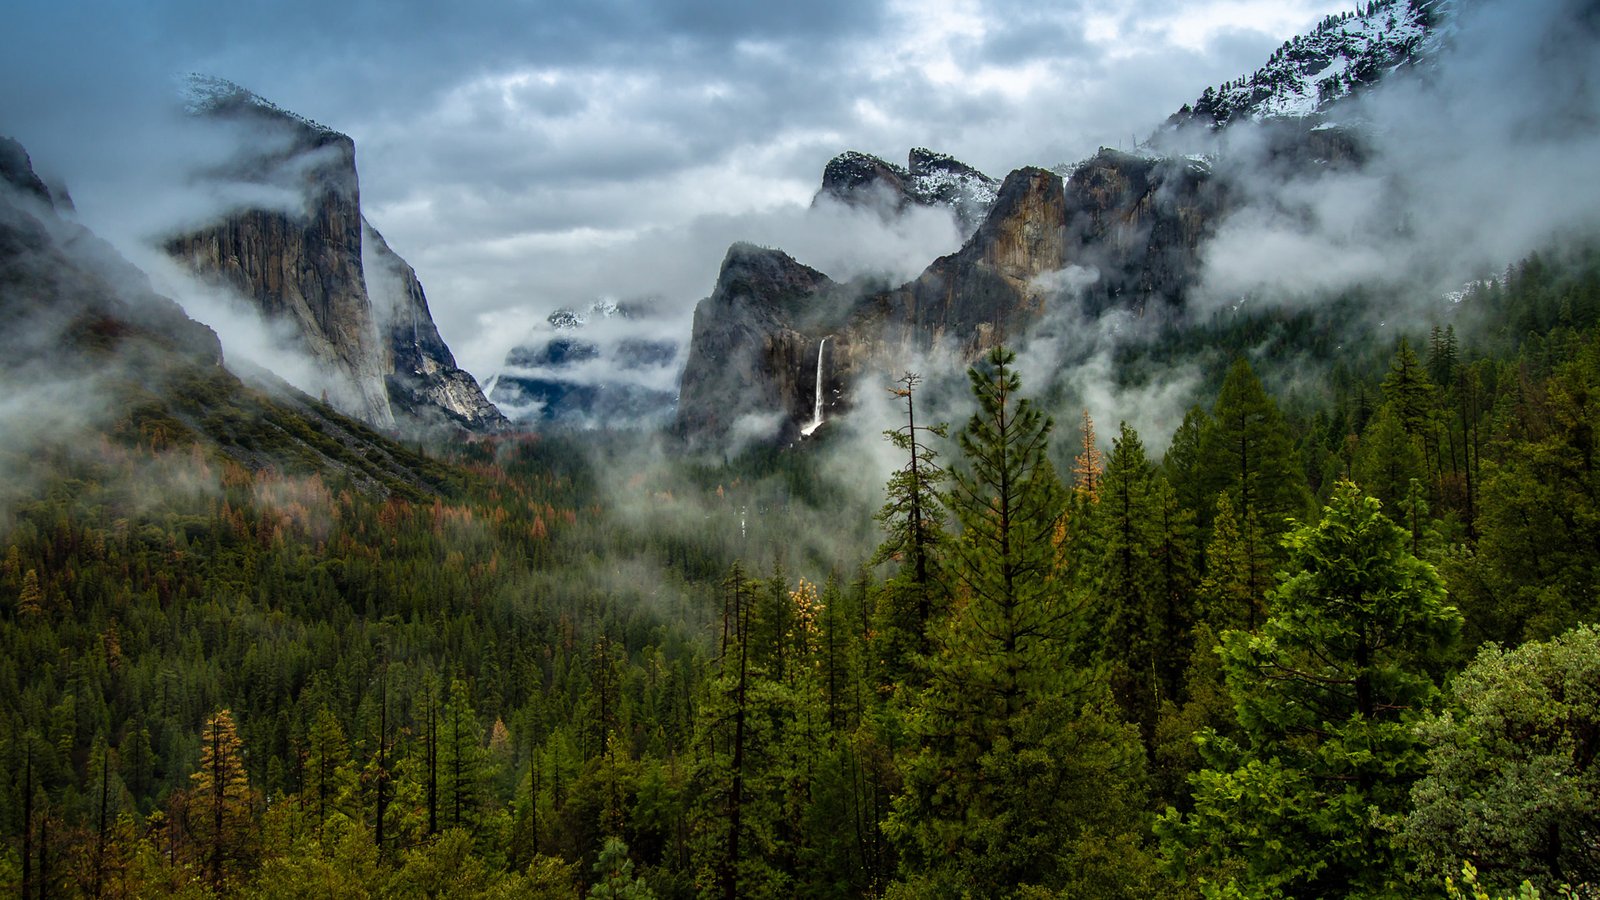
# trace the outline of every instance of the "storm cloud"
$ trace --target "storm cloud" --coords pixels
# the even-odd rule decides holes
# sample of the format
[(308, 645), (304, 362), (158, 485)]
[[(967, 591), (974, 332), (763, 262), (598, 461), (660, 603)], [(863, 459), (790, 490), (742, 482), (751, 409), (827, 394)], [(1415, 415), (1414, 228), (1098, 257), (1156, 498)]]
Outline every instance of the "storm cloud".
[[(686, 326), (689, 308), (711, 289), (716, 263), (731, 240), (782, 238), (806, 261), (805, 214), (827, 159), (848, 148), (899, 160), (911, 146), (930, 146), (999, 176), (1020, 165), (1076, 161), (1103, 145), (1128, 144), (1205, 86), (1253, 69), (1280, 41), (1346, 4), (1324, 0), (1201, 0), (1143, 5), (1087, 0), (1044, 8), (1011, 0), (943, 0), (783, 5), (697, 0), (568, 4), (289, 3), (224, 7), (185, 0), (130, 5), (102, 1), (68, 5), (25, 0), (0, 38), (0, 129), (24, 141), (40, 167), (70, 184), (86, 222), (120, 245), (149, 238), (151, 191), (170, 192), (179, 170), (206, 156), (205, 137), (186, 130), (171, 109), (174, 75), (192, 70), (219, 75), (356, 138), (366, 213), (425, 283), (441, 332), (465, 367), (482, 378), (494, 372), (510, 343), (558, 306), (584, 306), (599, 297), (653, 296), (679, 312), (661, 320)], [(888, 233), (882, 260), (844, 263), (889, 266), (912, 254), (905, 233)], [(927, 227), (923, 256), (947, 252), (947, 232)]]

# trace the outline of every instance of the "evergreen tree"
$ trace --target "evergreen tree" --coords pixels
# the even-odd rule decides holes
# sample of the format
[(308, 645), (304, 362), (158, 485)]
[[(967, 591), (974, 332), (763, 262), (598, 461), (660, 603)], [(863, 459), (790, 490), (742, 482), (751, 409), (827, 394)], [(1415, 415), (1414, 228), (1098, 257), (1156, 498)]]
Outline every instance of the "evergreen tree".
[(1392, 402), (1387, 402), (1380, 409), (1362, 436), (1354, 462), (1354, 479), (1366, 491), (1392, 509), (1406, 497), (1411, 480), (1426, 478), (1425, 463), (1420, 448), (1421, 442), (1406, 431), (1402, 416)]
[(1408, 552), (1408, 535), (1380, 512), (1380, 504), (1347, 482), (1337, 487), (1320, 523), (1303, 527), (1289, 536), (1290, 572), (1271, 598), (1271, 614), (1259, 634), (1234, 630), (1223, 635), (1221, 655), (1243, 742), (1208, 734), (1201, 745), (1210, 767), (1192, 777), (1193, 809), (1187, 816), (1170, 809), (1160, 824), (1165, 850), (1175, 866), (1230, 877), (1244, 896), (1369, 897), (1399, 894), (1405, 867), (1392, 839), (1391, 822), (1408, 807), (1407, 791), (1421, 773), (1421, 740), (1415, 722), (1437, 703), (1442, 662), (1462, 623), (1434, 569)]
[(1256, 522), (1270, 545), (1275, 545), (1289, 517), (1302, 514), (1308, 506), (1303, 477), (1286, 423), (1245, 358), (1234, 362), (1226, 377), (1201, 440), (1199, 472), (1211, 496), (1226, 491), (1240, 522)]
[(1209, 524), (1214, 506), (1214, 499), (1207, 493), (1202, 466), (1202, 437), (1210, 428), (1210, 416), (1201, 406), (1195, 406), (1187, 411), (1181, 424), (1172, 436), (1162, 462), (1162, 469), (1181, 506), (1189, 512), (1196, 522)]
[(334, 715), (325, 706), (318, 709), (307, 737), (305, 782), (302, 802), (310, 806), (316, 825), (316, 832), (320, 840), (328, 817), (336, 813), (350, 814), (350, 804), (357, 794), (358, 786), (343, 729)]
[(633, 875), (634, 865), (625, 842), (616, 837), (608, 837), (602, 847), (594, 866), (596, 879), (587, 896), (593, 900), (654, 900), (655, 896), (643, 879)]
[(242, 759), (243, 746), (230, 710), (225, 708), (209, 716), (201, 733), (199, 768), (191, 775), (191, 788), (187, 826), (198, 842), (208, 883), (214, 891), (222, 892), (238, 875), (249, 858), (252, 827), (252, 797)]
[(482, 727), (468, 695), (466, 685), (459, 679), (452, 679), (440, 718), (438, 758), (440, 817), (449, 828), (465, 828), (469, 833), (478, 824), (481, 808), (487, 799), (487, 762), (485, 758)]
[(1081, 431), (1081, 452), (1074, 458), (1072, 487), (1074, 492), (1092, 502), (1098, 501), (1105, 466), (1103, 454), (1099, 448), (1093, 422), (1087, 410), (1082, 412)]
[(1406, 339), (1402, 337), (1382, 386), (1386, 401), (1393, 406), (1398, 417), (1407, 434), (1419, 438), (1429, 433), (1429, 423), (1434, 411), (1436, 390), (1425, 368)]
[(1067, 496), (1046, 456), (1050, 422), (1020, 394), (1020, 381), (1012, 367), (1014, 354), (999, 347), (968, 374), (980, 407), (957, 438), (966, 465), (954, 472), (948, 502), (961, 526), (953, 564), (959, 591), (956, 611), (939, 631), (924, 690), (911, 722), (920, 745), (904, 766), (904, 786), (884, 827), (901, 851), (902, 874), (915, 891), (950, 895), (964, 891), (994, 894), (1028, 884), (1057, 889), (1098, 873), (1087, 848), (1126, 839), (1136, 825), (1127, 788), (1143, 771), (1135, 734), (1109, 714), (1107, 690), (1085, 666), (1071, 664), (1084, 628), (1085, 599), (1056, 564), (1055, 531)]
[(1170, 629), (1175, 625), (1164, 592), (1164, 575), (1159, 555), (1162, 539), (1155, 474), (1136, 432), (1123, 422), (1101, 482), (1098, 521), (1101, 551), (1097, 564), (1097, 599), (1105, 627), (1103, 651), (1112, 665), (1111, 678), (1113, 690), (1131, 720), (1140, 723), (1148, 739), (1161, 700), (1173, 686), (1164, 677), (1166, 662), (1176, 650)]
[(881, 590), (879, 637), (885, 668), (884, 677), (892, 683), (912, 675), (911, 656), (928, 652), (927, 631), (930, 624), (944, 611), (949, 595), (943, 571), (945, 549), (944, 512), (937, 498), (945, 477), (936, 450), (924, 442), (923, 435), (946, 437), (946, 425), (918, 425), (915, 416), (915, 392), (921, 376), (907, 372), (891, 391), (906, 402), (906, 425), (883, 432), (886, 438), (907, 457), (907, 464), (892, 474), (886, 488), (886, 502), (876, 515), (887, 536), (871, 560), (872, 564), (895, 561), (900, 567)]

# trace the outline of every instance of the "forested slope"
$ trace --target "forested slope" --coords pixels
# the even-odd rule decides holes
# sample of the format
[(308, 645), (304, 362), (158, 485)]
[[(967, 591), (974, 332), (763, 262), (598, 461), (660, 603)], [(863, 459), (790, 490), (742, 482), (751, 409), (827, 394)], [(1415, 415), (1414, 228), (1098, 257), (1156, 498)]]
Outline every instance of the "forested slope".
[[(426, 456), (378, 438), (303, 458), (328, 432), (226, 381), (204, 415), (183, 415), (185, 393), (160, 392), (83, 438), (6, 461), (29, 481), (7, 493), (0, 534), (0, 885), (27, 896), (1265, 896), (1440, 896), (1467, 861), (1495, 894), (1600, 882), (1596, 774), (1596, 573), (1600, 571), (1600, 479), (1593, 467), (1600, 392), (1600, 256), (1572, 250), (1526, 260), (1404, 336), (1349, 349), (1324, 393), (1280, 405), (1242, 355), (1156, 457), (1132, 428), (1067, 449), (1000, 351), (972, 371), (973, 419), (930, 430), (914, 381), (900, 385), (909, 419), (894, 446), (907, 465), (881, 496), (884, 551), (856, 561), (750, 553), (741, 508), (761, 541), (837, 526), (863, 505), (826, 487), (808, 453), (764, 453), (717, 466), (623, 470), (575, 438), (482, 441)], [(1300, 328), (1286, 311), (1215, 329), (1208, 346), (1247, 349)], [(694, 516), (623, 514), (622, 496), (660, 512), (694, 491)]]

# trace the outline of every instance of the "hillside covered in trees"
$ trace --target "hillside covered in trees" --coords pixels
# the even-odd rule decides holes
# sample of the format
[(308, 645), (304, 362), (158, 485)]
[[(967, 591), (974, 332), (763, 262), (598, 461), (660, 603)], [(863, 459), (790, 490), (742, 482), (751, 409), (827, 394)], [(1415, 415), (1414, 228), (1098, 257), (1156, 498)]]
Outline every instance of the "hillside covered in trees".
[[(1341, 351), (1319, 390), (1275, 398), (1271, 365), (1247, 353), (1273, 339), (1314, 348), (1319, 337), (1296, 313), (1267, 311), (1198, 328), (1191, 339), (1236, 357), (1174, 435), (1143, 435), (1087, 419), (1057, 431), (1002, 348), (970, 370), (971, 419), (929, 422), (917, 376), (895, 384), (905, 423), (885, 438), (905, 465), (870, 499), (837, 488), (808, 448), (634, 467), (626, 436), (490, 438), (422, 452), (387, 443), (385, 477), (289, 459), (252, 467), (197, 436), (177, 439), (138, 408), (91, 439), (3, 462), (15, 479), (0, 515), (0, 891), (31, 897), (1270, 897), (1593, 896), (1600, 883), (1600, 477), (1600, 256), (1590, 249), (1535, 256), (1474, 287), (1439, 321)], [(872, 524), (877, 551), (808, 551), (790, 535)], [(247, 406), (230, 412), (229, 428), (249, 435), (263, 413)]]

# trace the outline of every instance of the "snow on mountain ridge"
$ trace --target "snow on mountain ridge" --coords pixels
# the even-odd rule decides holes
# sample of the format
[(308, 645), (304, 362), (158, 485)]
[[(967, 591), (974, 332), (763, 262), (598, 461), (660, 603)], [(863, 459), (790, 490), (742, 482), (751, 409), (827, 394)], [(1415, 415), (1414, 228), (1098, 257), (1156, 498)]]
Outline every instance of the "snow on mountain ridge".
[(1436, 52), (1441, 34), (1454, 19), (1454, 0), (1375, 0), (1356, 11), (1327, 17), (1312, 32), (1292, 38), (1277, 49), (1267, 63), (1251, 75), (1206, 90), (1192, 105), (1187, 104), (1168, 120), (1169, 127), (1194, 122), (1217, 128), (1236, 121), (1310, 117), (1324, 111), (1329, 105), (1381, 79), (1387, 73)]
[(297, 122), (319, 132), (330, 134), (341, 134), (334, 129), (273, 103), (241, 85), (221, 77), (192, 72), (181, 77), (180, 93), (185, 112), (191, 115), (214, 113), (237, 107), (254, 107)]

